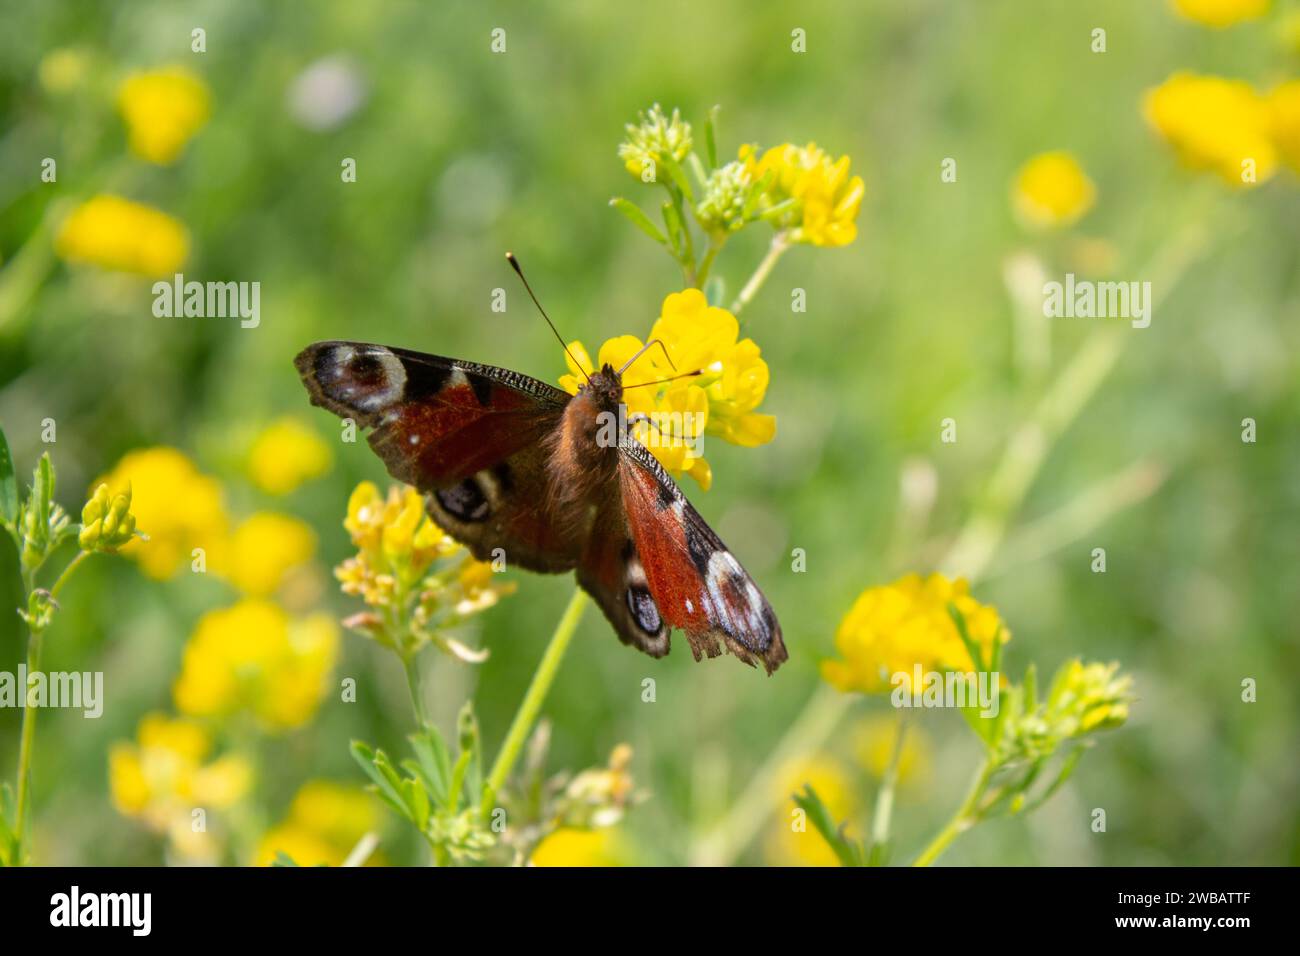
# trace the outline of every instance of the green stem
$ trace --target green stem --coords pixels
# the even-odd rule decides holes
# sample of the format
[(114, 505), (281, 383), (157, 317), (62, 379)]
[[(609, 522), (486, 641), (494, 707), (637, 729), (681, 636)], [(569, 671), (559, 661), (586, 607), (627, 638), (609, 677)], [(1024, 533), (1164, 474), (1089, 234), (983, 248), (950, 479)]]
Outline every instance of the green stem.
[(406, 676), (408, 688), (419, 731), (425, 730), (429, 725), (424, 699), (417, 654), (402, 654), (401, 658)]
[(982, 763), (961, 806), (944, 827), (914, 861), (913, 867), (926, 867), (932, 865), (957, 836), (965, 832), (978, 821), (978, 805), (996, 766), (987, 756)]
[[(30, 800), (30, 772), (34, 742), (36, 711), (29, 687), (22, 690), (29, 695), (22, 715), (17, 775), (17, 789), (15, 819), (13, 828), (17, 849), (14, 862), (20, 866), (23, 862), (27, 811)], [(38, 671), (40, 666), (41, 634), (40, 630), (32, 630), (29, 637), (26, 657), (27, 673), (29, 680), (31, 674)]]
[(72, 574), (79, 566), (83, 561), (89, 557), (91, 553), (83, 550), (79, 552), (76, 556), (65, 568), (50, 589), (50, 595), (51, 599), (56, 598), (60, 591)]
[(702, 289), (708, 277), (712, 265), (725, 240), (725, 238), (720, 242), (715, 242), (711, 240), (709, 246), (698, 268), (696, 278), (696, 287)]
[(780, 258), (791, 245), (783, 232), (778, 232), (772, 239), (767, 253), (738, 295), (731, 308), (732, 313), (738, 315), (759, 291)]
[(906, 711), (899, 710), (897, 716), (895, 738), (889, 763), (883, 777), (874, 808), (871, 832), (872, 855), (882, 852), (889, 840), (890, 825), (900, 762), (905, 742), (907, 730)]
[(510, 727), (505, 740), (491, 770), (483, 795), (480, 809), (484, 819), (490, 814), (496, 794), (509, 776), (530, 733), (557, 673), (565, 653), (589, 600), (585, 591), (580, 586), (576, 588), (553, 634)]

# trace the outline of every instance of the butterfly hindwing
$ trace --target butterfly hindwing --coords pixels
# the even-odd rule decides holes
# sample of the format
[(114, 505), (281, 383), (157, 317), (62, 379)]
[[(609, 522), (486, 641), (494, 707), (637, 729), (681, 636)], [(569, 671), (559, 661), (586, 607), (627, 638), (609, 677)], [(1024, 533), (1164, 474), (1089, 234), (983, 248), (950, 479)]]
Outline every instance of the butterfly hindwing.
[[(778, 621), (757, 585), (689, 502), (650, 452), (633, 440), (621, 449), (619, 471), (621, 503), (630, 545), (625, 552), (623, 606), (629, 610), (624, 626), (632, 626), (630, 635), (620, 629), (621, 637), (644, 648), (645, 641), (657, 641), (650, 627), (658, 619), (665, 628), (674, 627), (685, 630), (695, 658), (718, 656), (724, 648), (751, 666), (758, 659), (769, 674), (788, 658)], [(664, 631), (664, 654), (668, 650)]]
[(430, 517), (484, 561), (503, 553), (508, 563), (536, 571), (559, 572), (573, 567), (581, 547), (568, 527), (551, 520), (546, 508), (550, 493), (543, 438), (557, 426), (569, 395), (544, 383), (508, 370), (400, 349), (354, 342), (322, 342), (308, 347), (295, 362), (314, 403), (372, 430), (368, 440), (393, 477), (425, 492)]

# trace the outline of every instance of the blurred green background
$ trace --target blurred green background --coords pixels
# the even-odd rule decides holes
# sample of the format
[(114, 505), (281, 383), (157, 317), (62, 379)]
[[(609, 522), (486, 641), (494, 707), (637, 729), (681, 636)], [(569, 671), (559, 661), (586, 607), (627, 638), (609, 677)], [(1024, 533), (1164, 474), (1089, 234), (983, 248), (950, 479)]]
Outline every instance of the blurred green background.
[[(192, 232), (186, 278), (261, 282), (261, 324), (153, 317), (150, 279), (51, 261), (27, 290), (10, 277), (0, 296), (0, 418), (22, 475), (49, 449), (69, 508), (131, 448), (174, 445), (221, 482), (232, 514), (272, 507), (307, 520), (318, 532), (316, 607), (351, 613), (328, 573), (351, 549), (340, 523), (351, 487), (385, 475), (365, 446), (337, 444), (336, 420), (309, 407), (291, 360), (306, 343), (334, 337), (374, 341), (508, 367), (552, 382), (565, 370), (559, 350), (501, 257), (514, 249), (562, 334), (594, 347), (618, 333), (646, 334), (664, 296), (682, 287), (677, 266), (606, 204), (616, 194), (653, 206), (614, 154), (625, 124), (655, 101), (697, 123), (718, 103), (720, 149), (814, 140), (867, 181), (857, 241), (842, 250), (792, 249), (744, 316), (772, 371), (765, 409), (778, 417), (776, 441), (754, 450), (711, 442), (714, 489), (683, 488), (762, 586), (781, 618), (792, 659), (770, 680), (727, 658), (695, 665), (681, 634), (670, 657), (656, 662), (620, 645), (599, 614), (589, 611), (548, 701), (554, 769), (599, 765), (620, 740), (634, 746), (633, 775), (649, 797), (620, 825), (634, 862), (678, 864), (733, 805), (815, 691), (839, 621), (861, 589), (936, 566), (981, 501), (1008, 439), (1106, 319), (1020, 322), (1004, 276), (1013, 257), (1032, 253), (1056, 279), (1066, 272), (1153, 281), (1158, 299), (1150, 329), (1123, 329), (1117, 363), (1051, 449), (973, 591), (1010, 624), (1007, 668), (1050, 670), (1069, 656), (1122, 661), (1139, 695), (1127, 726), (1103, 736), (1068, 786), (1034, 816), (980, 826), (955, 844), (944, 862), (1020, 864), (1279, 864), (1300, 862), (1298, 628), (1300, 613), (1300, 405), (1297, 401), (1300, 193), (1293, 172), (1240, 193), (1185, 169), (1142, 120), (1142, 93), (1180, 68), (1271, 82), (1295, 73), (1271, 18), (1216, 32), (1178, 18), (1162, 3), (984, 0), (977, 2), (610, 4), (141, 2), (10, 3), (0, 41), (0, 279), (48, 236), (55, 205), (109, 191), (164, 209)], [(201, 613), (234, 600), (226, 584), (194, 574), (156, 583), (127, 560), (95, 559), (68, 590), (46, 642), (46, 668), (105, 671), (105, 716), (43, 712), (34, 774), (39, 862), (142, 865), (162, 861), (162, 842), (109, 804), (106, 752), (152, 710), (168, 711), (183, 645)], [(259, 741), (258, 813), (272, 824), (307, 778), (362, 782), (346, 746), (354, 737), (399, 751), (411, 717), (399, 667), (379, 647), (346, 633), (336, 675), (358, 678), (359, 703), (325, 702), (309, 727)], [(430, 658), (434, 716), (447, 729), (472, 691), (491, 751), (502, 736), (572, 585), (567, 579), (517, 574), (518, 592), (479, 619), (490, 661), (474, 669)], [(213, 115), (175, 164), (156, 167), (131, 157), (114, 92), (130, 71), (179, 64), (210, 87)], [(903, 785), (895, 816), (900, 859), (906, 859), (958, 803), (978, 754), (959, 716), (934, 711), (921, 720), (925, 770)], [(1069, 149), (1097, 185), (1097, 206), (1071, 231), (1038, 237), (1018, 226), (1008, 197), (1015, 172), (1034, 153)], [(334, 468), (280, 500), (254, 489), (242, 468), (251, 434), (290, 414), (331, 442)], [(860, 699), (817, 754), (852, 780), (857, 832), (864, 831), (874, 783), (858, 746), (888, 702)], [(289, 98), (295, 80), (322, 58), (340, 58), (361, 99), (341, 121), (314, 129)], [(773, 793), (738, 862), (795, 862), (772, 831), (788, 828), (789, 804)], [(751, 228), (727, 246), (716, 268), (734, 291), (762, 256), (768, 229)], [(70, 88), (50, 91), (41, 66), (54, 51), (74, 51), (84, 67)], [(15, 670), (23, 649), (16, 616), (0, 613), (0, 670)], [(0, 771), (12, 779), (20, 714), (0, 710)], [(383, 851), (392, 863), (421, 859), (391, 819)], [(0, 604), (18, 604), (12, 549), (0, 556)], [(905, 471), (920, 499), (933, 478), (934, 507), (906, 507), (899, 488)], [(1034, 523), (1076, 502), (1079, 525)], [(40, 158), (58, 158), (58, 182), (40, 182)], [(1092, 548), (1107, 548), (1108, 573), (1091, 573)], [(957, 420), (958, 442), (940, 443), (940, 420)], [(340, 182), (341, 158), (356, 158), (357, 182)], [(189, 51), (193, 27), (206, 28), (207, 53)], [(807, 290), (807, 313), (790, 312), (792, 288)], [(1090, 31), (1107, 29), (1108, 51), (1090, 52)], [(1107, 833), (1088, 829), (1094, 807), (1107, 809)], [(958, 181), (940, 182), (943, 158), (957, 158)], [(1258, 703), (1240, 701), (1245, 677), (1259, 682)], [(506, 29), (507, 53), (490, 52), (493, 28)], [(1244, 417), (1258, 421), (1258, 442), (1240, 440)], [(807, 550), (807, 573), (791, 573), (794, 547)], [(44, 418), (56, 419), (58, 442), (41, 444)], [(793, 28), (807, 31), (807, 53), (791, 52)], [(1025, 361), (1024, 335), (1051, 351)], [(496, 287), (508, 290), (508, 311), (490, 309)], [(658, 682), (655, 703), (641, 701), (644, 678)]]

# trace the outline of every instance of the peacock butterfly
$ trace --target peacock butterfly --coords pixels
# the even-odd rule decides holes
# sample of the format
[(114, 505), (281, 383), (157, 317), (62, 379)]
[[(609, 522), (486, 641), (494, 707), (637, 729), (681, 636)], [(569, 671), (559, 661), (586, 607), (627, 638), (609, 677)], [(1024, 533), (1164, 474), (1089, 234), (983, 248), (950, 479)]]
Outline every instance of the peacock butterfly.
[[(294, 361), (313, 403), (370, 429), (368, 440), (393, 477), (422, 491), (430, 518), (484, 561), (499, 547), (513, 564), (545, 574), (575, 570), (579, 584), (594, 597), (622, 641), (658, 658), (668, 654), (672, 628), (684, 629), (695, 658), (719, 656), (724, 648), (752, 667), (758, 659), (770, 675), (788, 657), (775, 614), (756, 584), (685, 497), (655, 457), (627, 430), (621, 370), (605, 365), (572, 395), (538, 380), (505, 369), (386, 346), (330, 340), (308, 346)], [(619, 425), (616, 441), (603, 440), (601, 424), (614, 416)]]

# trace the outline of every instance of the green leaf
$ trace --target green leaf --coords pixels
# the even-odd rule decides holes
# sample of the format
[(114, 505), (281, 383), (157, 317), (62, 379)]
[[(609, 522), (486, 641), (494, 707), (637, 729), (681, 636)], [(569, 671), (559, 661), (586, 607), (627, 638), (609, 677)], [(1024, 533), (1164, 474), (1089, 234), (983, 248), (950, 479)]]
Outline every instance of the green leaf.
[(409, 738), (431, 797), (440, 805), (446, 805), (449, 801), (449, 790), (451, 777), (450, 758), (445, 742), (437, 728), (429, 727), (424, 732), (413, 735)]
[(675, 204), (670, 201), (665, 201), (662, 206), (663, 216), (671, 242), (670, 247), (679, 259), (685, 257), (686, 242), (683, 222)]
[(379, 796), (397, 813), (409, 819), (412, 813), (401, 791), (401, 783), (382, 751), (376, 752), (363, 743), (354, 740), (350, 747), (351, 753), (375, 786)]
[(711, 171), (718, 167), (716, 140), (716, 118), (721, 106), (715, 105), (707, 112), (705, 123), (705, 141), (706, 157)]
[(298, 868), (299, 864), (283, 851), (277, 851), (271, 865), (274, 867), (289, 867)]
[(859, 867), (867, 865), (867, 857), (860, 845), (845, 836), (843, 824), (837, 827), (829, 811), (810, 784), (805, 784), (803, 793), (794, 794), (793, 799), (797, 806), (803, 809), (819, 834), (832, 850), (844, 867)]
[(668, 246), (668, 240), (641, 209), (630, 201), (622, 197), (616, 197), (610, 200), (609, 204), (620, 212), (639, 229), (658, 243)]
[(43, 530), (49, 528), (50, 511), (54, 499), (55, 479), (53, 467), (47, 451), (41, 457), (35, 470), (34, 485), (38, 519)]
[(693, 205), (695, 201), (693, 191), (688, 178), (680, 165), (669, 156), (661, 156), (660, 165), (667, 170), (670, 178), (687, 201)]
[(0, 428), (0, 517), (7, 527), (13, 527), (17, 519), (19, 502), (17, 481), (11, 453), (4, 432)]

